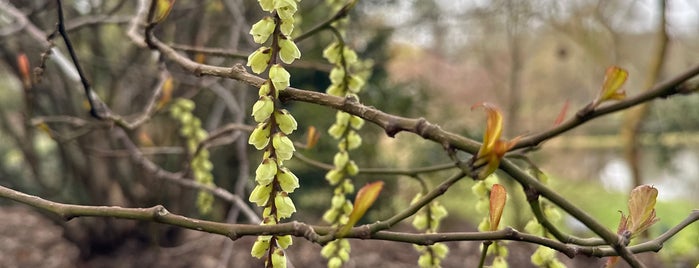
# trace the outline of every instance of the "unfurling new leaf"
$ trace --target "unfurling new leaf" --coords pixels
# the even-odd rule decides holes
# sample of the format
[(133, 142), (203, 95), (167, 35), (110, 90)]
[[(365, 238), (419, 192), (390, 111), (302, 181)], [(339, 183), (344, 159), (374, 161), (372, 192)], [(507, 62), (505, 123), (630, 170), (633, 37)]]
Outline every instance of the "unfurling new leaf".
[(342, 227), (339, 232), (339, 236), (344, 236), (359, 220), (373, 204), (377, 198), (382, 189), (384, 182), (382, 181), (378, 181), (366, 185), (359, 190), (355, 199), (354, 206), (352, 211), (349, 216), (349, 220), (347, 224)]

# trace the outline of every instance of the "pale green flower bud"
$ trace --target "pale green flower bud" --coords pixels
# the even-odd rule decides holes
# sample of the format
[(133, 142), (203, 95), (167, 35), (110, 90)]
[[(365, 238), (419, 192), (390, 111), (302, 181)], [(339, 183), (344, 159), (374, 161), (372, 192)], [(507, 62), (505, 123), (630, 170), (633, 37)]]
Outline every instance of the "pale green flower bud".
[(360, 92), (362, 88), (365, 84), (365, 81), (358, 76), (357, 75), (353, 75), (351, 76), (350, 77), (347, 86), (352, 93), (356, 93)]
[(270, 185), (257, 185), (250, 194), (249, 201), (255, 203), (259, 206), (265, 206), (267, 202), (269, 199), (272, 188), (272, 187), (271, 183)]
[(487, 197), (488, 195), (488, 191), (489, 191), (485, 182), (483, 181), (477, 181), (471, 188), (472, 191), (476, 196), (481, 197)]
[(291, 159), (295, 150), (293, 143), (287, 136), (282, 133), (275, 133), (272, 140), (274, 146), (277, 157), (280, 161), (283, 161)]
[(280, 29), (283, 35), (290, 36), (294, 29), (294, 18), (293, 17), (286, 19), (282, 20), (281, 24)]
[(276, 249), (275, 249), (271, 257), (272, 265), (272, 267), (279, 268), (286, 268), (287, 266), (287, 260), (285, 255), (284, 254), (283, 250), (282, 250), (278, 248)]
[(419, 257), (418, 262), (419, 267), (423, 268), (428, 267), (432, 267), (433, 259), (431, 254), (424, 254)]
[(327, 258), (333, 255), (336, 250), (337, 250), (338, 245), (337, 240), (330, 242), (323, 247), (320, 252), (323, 257)]
[(279, 128), (282, 132), (286, 134), (290, 134), (295, 130), (297, 129), (297, 122), (293, 116), (287, 111), (287, 110), (283, 109), (282, 110), (275, 113), (275, 119)]
[(297, 6), (295, 0), (275, 0), (274, 7), (277, 11), (277, 13), (282, 20), (289, 19), (293, 18), (294, 13), (297, 11)]
[(301, 57), (301, 53), (295, 43), (291, 40), (285, 38), (281, 38), (279, 41), (280, 52), (279, 53), (280, 58), (284, 63), (291, 64), (295, 59), (299, 59)]
[[(270, 88), (269, 81), (265, 81), (260, 87), (258, 93), (259, 96), (265, 96), (270, 94)], [(275, 98), (279, 96), (274, 96)]]
[(208, 214), (211, 210), (213, 205), (214, 199), (213, 195), (207, 192), (201, 191), (199, 191), (197, 197), (196, 205), (199, 210), (201, 214)]
[(337, 153), (336, 153), (333, 160), (333, 163), (336, 168), (340, 168), (345, 167), (345, 166), (349, 160), (349, 155), (346, 151), (342, 151)]
[(259, 74), (265, 71), (270, 61), (271, 57), (271, 52), (269, 48), (263, 46), (258, 49), (252, 53), (248, 56), (248, 60), (246, 64), (247, 66), (251, 67), (253, 72)]
[(487, 213), (489, 210), (489, 205), (490, 205), (488, 200), (484, 198), (480, 198), (476, 203), (475, 207), (477, 212), (480, 213)]
[(334, 195), (331, 200), (331, 207), (334, 208), (342, 208), (346, 200), (345, 196), (341, 194), (339, 195)]
[(275, 23), (272, 17), (265, 17), (253, 25), (249, 33), (253, 36), (255, 42), (261, 44), (267, 41), (270, 36), (273, 32), (275, 27)]
[(326, 173), (325, 178), (329, 181), (331, 185), (335, 185), (340, 182), (340, 181), (344, 176), (344, 174), (338, 169), (333, 169)]
[(290, 85), (289, 78), (290, 80), (290, 75), (281, 65), (277, 64), (274, 64), (270, 69), (269, 74), (269, 78), (272, 82), (275, 89), (280, 91), (285, 89), (286, 88)]
[(351, 126), (355, 129), (361, 129), (364, 124), (365, 120), (361, 118), (353, 115), (350, 119), (349, 121), (350, 125)]
[(357, 62), (358, 58), (356, 52), (350, 48), (346, 46), (345, 46), (343, 50), (343, 54), (345, 62), (348, 65), (350, 65), (356, 62)]
[(328, 60), (331, 64), (336, 64), (338, 63), (340, 59), (340, 55), (339, 51), (341, 47), (339, 43), (335, 42), (325, 48), (322, 53), (323, 57)]
[(448, 213), (445, 207), (440, 205), (434, 201), (433, 200), (433, 204), (431, 214), (433, 218), (434, 219), (438, 221), (442, 219), (448, 215)]
[(343, 97), (344, 95), (343, 88), (336, 84), (332, 84), (326, 89), (326, 93), (333, 96)]
[(172, 118), (176, 119), (180, 120), (179, 119), (182, 115), (184, 112), (182, 108), (182, 107), (175, 105), (171, 105), (169, 109), (170, 115)]
[(524, 228), (525, 231), (532, 234), (539, 235), (543, 235), (543, 231), (544, 231), (541, 225), (534, 219), (533, 219), (529, 221), (528, 221)]
[(327, 265), (328, 268), (341, 268), (343, 263), (341, 259), (338, 257), (333, 257), (329, 259)]
[(478, 228), (477, 226), (478, 231), (484, 232), (489, 230), (490, 224), (489, 220), (486, 216), (486, 218), (482, 218), (484, 219), (479, 223)]
[[(330, 209), (323, 214), (323, 217), (322, 217), (324, 221), (330, 223), (334, 223), (337, 218), (339, 214), (339, 212), (338, 211), (334, 209)], [(326, 255), (325, 257), (327, 257)], [(325, 247), (324, 248), (325, 250)]]
[(254, 145), (257, 150), (260, 150), (266, 147), (269, 142), (270, 128), (267, 123), (260, 123), (253, 131), (250, 135), (248, 143), (252, 145)]
[[(200, 142), (204, 140), (208, 137), (208, 133), (203, 129), (199, 128), (197, 128), (192, 138), (194, 140), (197, 142)], [(199, 121), (198, 119), (197, 117), (197, 121)]]
[(339, 247), (341, 248), (348, 249), (350, 248), (350, 244), (348, 240), (346, 239), (342, 239), (337, 243), (339, 243)]
[(289, 170), (286, 168), (281, 168), (278, 173), (277, 176), (278, 181), (282, 190), (283, 191), (289, 193), (293, 192), (295, 189), (299, 187), (299, 181), (297, 177)]
[(276, 208), (277, 208), (277, 214), (278, 218), (282, 219), (283, 218), (289, 218), (296, 210), (295, 206), (293, 202), (289, 196), (284, 192), (279, 193), (281, 194), (276, 195), (274, 199)]
[(359, 170), (358, 166), (356, 164), (353, 160), (350, 160), (346, 166), (346, 170), (349, 175), (353, 176), (358, 174)]
[(432, 247), (431, 245), (433, 254), (441, 259), (445, 258), (449, 251), (449, 249), (445, 244), (441, 243), (435, 243)]
[(293, 244), (292, 236), (290, 235), (286, 235), (284, 236), (277, 236), (277, 241), (279, 245), (282, 249), (284, 249), (288, 248), (289, 245)]
[[(188, 112), (183, 113), (179, 119), (181, 124), (184, 126), (182, 127), (189, 127), (190, 129), (192, 128), (191, 124), (190, 124), (194, 117), (191, 111), (186, 111)], [(191, 136), (189, 135), (182, 135), (185, 136)]]
[(253, 106), (252, 111), (252, 115), (255, 121), (261, 123), (268, 119), (274, 111), (274, 101), (268, 96), (261, 96), (258, 100)]
[(353, 193), (355, 189), (353, 183), (352, 185), (352, 181), (348, 179), (346, 179), (343, 181), (342, 188), (343, 192), (346, 193)]
[(333, 138), (338, 139), (342, 136), (347, 127), (346, 125), (340, 125), (336, 123), (334, 123), (328, 130), (328, 132)]
[(257, 167), (255, 180), (261, 185), (267, 185), (271, 184), (276, 174), (278, 169), (276, 161), (270, 158), (265, 158), (259, 166)]
[(187, 111), (191, 111), (195, 108), (195, 104), (192, 100), (183, 98), (178, 98), (174, 104), (182, 108), (182, 110)]
[(414, 227), (418, 230), (424, 230), (426, 229), (428, 225), (426, 224), (428, 223), (426, 214), (424, 213), (419, 213), (415, 215), (413, 220), (412, 223), (413, 227)]
[(346, 215), (348, 215), (352, 212), (353, 208), (353, 204), (348, 200), (347, 200), (342, 208), (342, 212)]
[(274, 4), (275, 0), (258, 0), (259, 3), (262, 9), (262, 10), (270, 12), (274, 9)]
[(270, 244), (270, 238), (268, 237), (263, 236), (259, 236), (255, 242), (252, 247), (251, 254), (254, 257), (258, 258), (262, 258), (266, 253), (269, 248)]
[(506, 259), (502, 258), (500, 258), (496, 257), (493, 261), (491, 268), (507, 268), (509, 267), (507, 262)]
[(338, 252), (338, 256), (343, 262), (347, 262), (348, 261), (350, 256), (349, 257), (349, 252), (345, 249), (344, 248)]
[(358, 148), (361, 144), (362, 143), (362, 139), (360, 135), (356, 132), (351, 130), (347, 136), (347, 149), (350, 150)]
[(338, 66), (335, 66), (331, 71), (329, 77), (330, 79), (332, 84), (342, 84), (343, 81), (345, 76), (345, 70), (342, 68)]

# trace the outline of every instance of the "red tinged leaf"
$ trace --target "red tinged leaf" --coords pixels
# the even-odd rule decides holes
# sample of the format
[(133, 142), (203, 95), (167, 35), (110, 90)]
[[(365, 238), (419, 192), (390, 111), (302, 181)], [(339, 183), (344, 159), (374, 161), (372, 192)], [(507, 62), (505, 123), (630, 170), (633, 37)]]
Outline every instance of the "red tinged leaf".
[(490, 231), (494, 231), (497, 230), (499, 223), (503, 213), (506, 202), (507, 197), (507, 193), (505, 189), (502, 185), (498, 184), (493, 184), (490, 194)]
[(564, 120), (566, 116), (569, 106), (570, 103), (569, 100), (566, 100), (563, 107), (559, 113), (554, 123), (554, 126), (557, 126), (561, 124)]
[(32, 82), (30, 68), (30, 64), (28, 58), (25, 53), (20, 53), (17, 57), (17, 61), (19, 72), (21, 76), (23, 83), (24, 87), (27, 88), (31, 87)]
[(503, 125), (503, 120), (502, 115), (499, 109), (495, 105), (485, 102), (484, 102), (473, 105), (470, 110), (472, 110), (479, 107), (483, 107), (486, 111), (487, 115), (487, 124), (483, 139), (483, 143), (478, 153), (478, 157), (481, 157), (490, 153), (494, 148), (496, 143), (500, 138), (502, 133)]
[(344, 236), (363, 216), (366, 212), (373, 204), (377, 198), (383, 187), (384, 183), (383, 181), (377, 181), (366, 185), (359, 190), (355, 199), (354, 206), (352, 212), (350, 213), (348, 223), (342, 227), (338, 233), (340, 237)]

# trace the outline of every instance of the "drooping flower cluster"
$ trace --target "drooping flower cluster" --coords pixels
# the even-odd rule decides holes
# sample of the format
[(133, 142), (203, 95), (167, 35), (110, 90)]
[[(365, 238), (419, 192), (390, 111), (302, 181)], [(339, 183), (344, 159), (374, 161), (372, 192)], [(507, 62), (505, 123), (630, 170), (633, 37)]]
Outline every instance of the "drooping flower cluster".
[[(209, 151), (205, 148), (197, 149), (200, 143), (207, 138), (208, 134), (201, 126), (201, 122), (199, 118), (195, 117), (192, 112), (195, 108), (195, 104), (192, 100), (180, 98), (174, 101), (169, 108), (170, 116), (174, 119), (178, 120), (180, 124), (180, 135), (186, 138), (188, 152), (193, 153), (190, 163), (190, 167), (194, 180), (205, 185), (214, 185), (212, 172), (213, 165), (209, 159)], [(213, 204), (214, 198), (212, 194), (203, 190), (198, 193), (196, 205), (202, 214), (210, 212)]]
[[(338, 141), (338, 151), (335, 155), (333, 161), (334, 168), (326, 174), (326, 178), (331, 185), (335, 186), (332, 199), (331, 206), (327, 212), (323, 215), (323, 219), (334, 226), (347, 225), (348, 217), (353, 208), (352, 202), (345, 197), (355, 191), (351, 178), (359, 172), (357, 165), (350, 157), (349, 152), (359, 147), (363, 141), (357, 131), (363, 127), (364, 119), (339, 110), (336, 115), (336, 121), (328, 130), (329, 134)], [(356, 53), (342, 42), (338, 41), (331, 44), (323, 51), (323, 56), (334, 66), (330, 74), (331, 85), (325, 90), (329, 95), (359, 99), (357, 95), (365, 84), (365, 78), (360, 74), (352, 73), (354, 66), (360, 64)], [(320, 253), (329, 260), (328, 267), (339, 267), (349, 259), (350, 245), (340, 238), (327, 244)]]
[[(444, 207), (436, 201), (432, 201), (432, 202), (418, 211), (413, 219), (412, 224), (416, 229), (424, 231), (427, 233), (437, 233), (441, 220), (449, 214)], [(421, 254), (418, 260), (419, 267), (424, 268), (430, 268), (441, 267), (441, 263), (448, 253), (449, 249), (444, 243), (436, 243), (428, 246), (414, 245), (415, 249)], [(411, 203), (412, 204), (418, 201), (422, 196), (422, 194), (417, 194), (413, 199)]]
[[(536, 251), (531, 255), (530, 259), (531, 263), (538, 267), (555, 268), (565, 267), (565, 265), (557, 258), (555, 250), (545, 246), (538, 246)], [(529, 233), (543, 237), (554, 238), (537, 220), (536, 218), (532, 218), (525, 226), (524, 230)], [(541, 201), (541, 207), (543, 214), (549, 222), (554, 223), (560, 220), (561, 218), (560, 212), (554, 206), (546, 201)], [(548, 180), (548, 176), (536, 167), (530, 167), (528, 172), (538, 179), (543, 184), (547, 184)]]
[[(278, 61), (289, 64), (300, 57), (300, 51), (290, 37), (294, 27), (294, 15), (297, 9), (296, 0), (259, 0), (262, 10), (270, 12), (271, 16), (262, 19), (253, 25), (250, 32), (255, 42), (261, 44), (272, 43), (268, 46), (262, 46), (249, 56), (247, 64), (254, 72), (259, 74), (268, 70), (268, 79), (260, 87), (258, 101), (252, 106), (252, 116), (258, 124), (249, 137), (249, 143), (259, 150), (264, 150), (263, 158), (255, 173), (256, 186), (248, 199), (263, 208), (262, 225), (273, 225), (290, 216), (297, 210), (289, 194), (299, 187), (298, 178), (284, 165), (284, 161), (291, 159), (295, 150), (293, 143), (287, 136), (297, 129), (297, 122), (287, 110), (281, 108), (278, 98), (279, 92), (290, 86), (290, 75)], [(258, 237), (252, 248), (251, 255), (258, 258), (266, 257), (265, 261), (267, 266), (276, 267), (286, 267), (286, 257), (283, 250), (293, 243), (291, 236), (275, 236), (267, 235)]]

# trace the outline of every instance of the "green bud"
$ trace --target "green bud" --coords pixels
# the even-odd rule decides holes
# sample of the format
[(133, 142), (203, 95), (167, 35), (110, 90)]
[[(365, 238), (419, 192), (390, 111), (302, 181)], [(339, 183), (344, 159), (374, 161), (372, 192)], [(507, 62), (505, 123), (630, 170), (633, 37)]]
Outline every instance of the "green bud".
[(343, 262), (347, 262), (349, 259), (350, 258), (349, 254), (350, 253), (346, 250), (343, 249), (338, 252), (338, 256)]
[(343, 88), (340, 86), (336, 84), (332, 84), (326, 89), (326, 93), (333, 96), (344, 97), (344, 95)]
[(251, 254), (254, 257), (258, 258), (258, 259), (263, 257), (266, 253), (269, 248), (270, 242), (270, 238), (267, 236), (259, 236), (255, 242), (252, 247)]
[(192, 100), (183, 98), (178, 98), (175, 103), (175, 105), (181, 107), (183, 111), (193, 111), (195, 107), (195, 103)]
[(435, 201), (433, 201), (431, 209), (432, 209), (431, 214), (433, 219), (437, 220), (438, 221), (442, 219), (448, 215), (446, 208)]
[(493, 261), (491, 268), (507, 268), (508, 266), (508, 264), (505, 258), (500, 257), (496, 257)]
[(431, 246), (432, 251), (434, 255), (441, 259), (445, 258), (449, 251), (449, 248), (443, 243), (435, 243), (435, 244)]
[(333, 160), (333, 163), (336, 168), (341, 168), (345, 167), (349, 160), (349, 154), (345, 151), (341, 151), (337, 153), (336, 153)]
[[(265, 96), (270, 94), (270, 86), (269, 81), (265, 81), (260, 87), (258, 93), (259, 96)], [(274, 96), (275, 98), (279, 96)]]
[(327, 258), (332, 256), (337, 249), (338, 245), (337, 240), (330, 242), (323, 247), (320, 252), (323, 257)]
[(427, 217), (425, 213), (419, 213), (415, 215), (413, 220), (412, 223), (413, 227), (414, 227), (418, 230), (425, 230), (427, 227)]
[(356, 75), (351, 75), (347, 84), (348, 89), (352, 92), (355, 93), (359, 93), (365, 84), (365, 81), (358, 76)]
[(359, 171), (359, 169), (355, 162), (352, 160), (351, 160), (347, 163), (346, 168), (347, 174), (351, 175), (352, 176), (357, 175)]
[(337, 139), (341, 138), (345, 131), (347, 127), (346, 125), (340, 125), (336, 123), (335, 123), (328, 129), (328, 133), (335, 139)]
[(333, 257), (329, 259), (327, 265), (328, 268), (341, 268), (343, 263), (341, 259), (338, 257)]
[(287, 136), (282, 133), (275, 133), (272, 140), (276, 155), (280, 161), (283, 161), (291, 159), (295, 150), (293, 143)]
[(278, 14), (281, 19), (288, 19), (293, 18), (294, 13), (297, 11), (297, 7), (296, 2), (295, 0), (275, 0), (274, 3), (274, 7), (277, 11)]
[(198, 209), (201, 214), (208, 214), (211, 210), (213, 205), (214, 199), (213, 195), (208, 192), (203, 191), (199, 191), (197, 197), (197, 199), (196, 204)]
[(262, 207), (266, 205), (271, 193), (272, 187), (271, 183), (268, 185), (257, 185), (250, 194), (249, 201), (255, 203), (259, 206)]
[(328, 60), (331, 64), (335, 64), (339, 63), (340, 59), (340, 55), (339, 51), (342, 46), (337, 42), (334, 42), (325, 48), (322, 53), (323, 57)]
[(345, 179), (343, 182), (342, 187), (342, 191), (345, 193), (353, 193), (355, 189), (354, 190), (354, 186), (351, 180), (349, 179)]
[(284, 249), (288, 248), (289, 245), (293, 244), (292, 236), (290, 235), (286, 235), (284, 236), (277, 236), (277, 241), (279, 245), (282, 249)]
[(340, 181), (344, 176), (343, 172), (337, 169), (333, 169), (326, 173), (325, 178), (329, 181), (331, 185), (335, 185), (340, 182)]
[(262, 162), (256, 169), (256, 175), (255, 180), (261, 185), (267, 185), (271, 184), (278, 170), (276, 161), (270, 158), (265, 158)]
[(249, 33), (253, 36), (254, 42), (261, 44), (267, 41), (269, 37), (273, 32), (275, 27), (275, 23), (272, 17), (266, 17), (253, 25)]
[(293, 131), (297, 129), (297, 122), (293, 116), (287, 111), (287, 110), (283, 109), (281, 111), (275, 112), (275, 119), (277, 123), (280, 130), (287, 135), (292, 133)]
[(253, 106), (252, 111), (252, 115), (257, 123), (261, 123), (268, 119), (274, 111), (274, 101), (270, 97), (265, 95), (260, 97), (257, 102)]
[(348, 215), (352, 212), (353, 208), (353, 205), (348, 199), (343, 206), (342, 208), (342, 212), (347, 215)]
[(284, 63), (289, 64), (293, 63), (294, 59), (298, 59), (301, 57), (301, 53), (296, 45), (293, 41), (286, 38), (281, 38), (279, 41), (279, 45), (280, 49), (279, 54), (280, 58)]
[(282, 20), (281, 24), (280, 29), (283, 35), (290, 36), (294, 29), (294, 18), (293, 17), (286, 19)]
[(431, 254), (424, 254), (419, 257), (418, 262), (419, 267), (423, 268), (427, 268), (432, 267), (433, 259)]
[(489, 196), (488, 192), (489, 190), (487, 187), (485, 182), (483, 181), (477, 181), (471, 188), (472, 191), (476, 196), (481, 197), (485, 197)]
[(338, 66), (335, 66), (331, 71), (329, 77), (331, 81), (332, 84), (338, 84), (338, 85), (343, 83), (345, 76), (345, 70), (342, 68)]
[(261, 150), (266, 147), (269, 142), (270, 128), (269, 128), (267, 123), (261, 123), (257, 125), (257, 126), (250, 135), (248, 142), (249, 144), (254, 145), (257, 150)]
[(293, 192), (295, 189), (299, 187), (299, 181), (297, 177), (289, 170), (286, 168), (281, 168), (278, 174), (277, 175), (278, 181), (282, 190), (283, 191), (289, 193)]
[(343, 195), (334, 195), (331, 200), (331, 207), (334, 208), (342, 208), (346, 200), (345, 196)]
[(340, 111), (339, 110), (336, 114), (336, 119), (335, 124), (344, 125), (342, 126), (347, 126), (352, 115), (348, 113)]
[(353, 115), (352, 117), (351, 115), (349, 122), (351, 126), (355, 129), (361, 129), (365, 121), (361, 118)]
[[(193, 138), (196, 142), (200, 142), (203, 141), (208, 137), (208, 133), (203, 129), (199, 128), (198, 127), (194, 133)], [(198, 122), (198, 118), (194, 118), (197, 119)]]
[(348, 135), (347, 136), (347, 148), (348, 150), (352, 150), (358, 148), (361, 144), (362, 143), (362, 139), (360, 135), (355, 131), (349, 131)]
[(475, 207), (477, 212), (482, 214), (485, 213), (489, 212), (489, 207), (490, 205), (488, 200), (484, 198), (480, 198), (476, 203)]
[(524, 228), (525, 231), (532, 234), (539, 235), (543, 235), (543, 229), (541, 225), (534, 219), (528, 221)]
[[(339, 214), (338, 210), (332, 209), (330, 209), (323, 214), (323, 220), (328, 223), (335, 223), (339, 215)], [(326, 257), (328, 256), (323, 255)]]
[(271, 257), (272, 265), (272, 267), (279, 268), (286, 268), (287, 266), (287, 260), (285, 255), (282, 249), (278, 248), (276, 248), (273, 253)]
[(272, 82), (275, 89), (280, 91), (286, 89), (290, 84), (290, 75), (281, 65), (277, 64), (274, 64), (270, 69), (269, 74), (269, 78)]
[(283, 218), (289, 218), (296, 210), (295, 206), (293, 202), (289, 196), (284, 192), (280, 193), (280, 194), (276, 195), (274, 199), (276, 208), (277, 208), (277, 214), (278, 218), (282, 219)]
[(482, 232), (487, 231), (489, 230), (490, 224), (488, 217), (484, 218), (483, 219), (479, 224), (477, 229)]
[(344, 59), (346, 64), (350, 65), (356, 62), (357, 62), (358, 58), (356, 52), (350, 48), (346, 46), (343, 49), (343, 53)]
[(271, 57), (271, 52), (269, 48), (263, 46), (258, 49), (249, 55), (246, 65), (250, 67), (254, 73), (259, 74), (265, 71), (270, 61)]
[(266, 11), (271, 12), (274, 8), (274, 4), (275, 0), (258, 0), (259, 3), (263, 11)]

